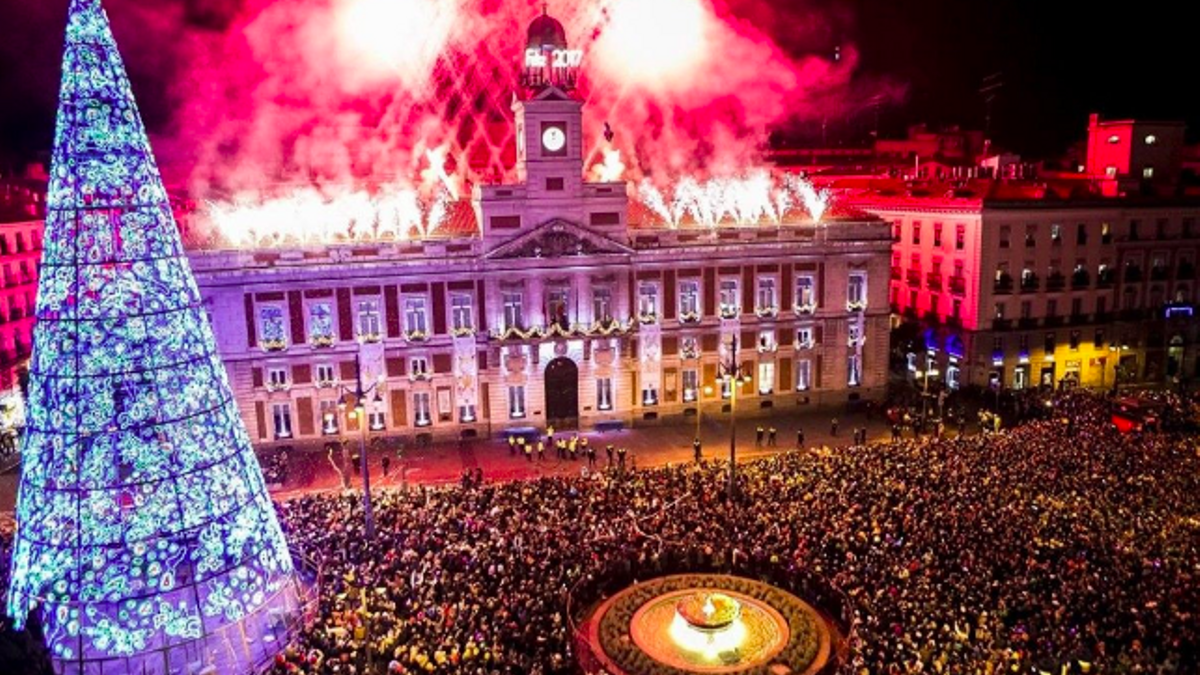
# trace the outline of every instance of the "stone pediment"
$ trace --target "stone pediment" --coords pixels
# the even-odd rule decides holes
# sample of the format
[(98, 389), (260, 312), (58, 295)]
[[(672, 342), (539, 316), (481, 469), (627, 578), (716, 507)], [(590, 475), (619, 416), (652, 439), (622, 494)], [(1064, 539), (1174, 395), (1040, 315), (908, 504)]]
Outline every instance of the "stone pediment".
[(556, 258), (580, 256), (611, 255), (630, 255), (634, 252), (631, 248), (605, 236), (578, 225), (562, 219), (555, 219), (498, 246), (485, 256), (489, 259)]

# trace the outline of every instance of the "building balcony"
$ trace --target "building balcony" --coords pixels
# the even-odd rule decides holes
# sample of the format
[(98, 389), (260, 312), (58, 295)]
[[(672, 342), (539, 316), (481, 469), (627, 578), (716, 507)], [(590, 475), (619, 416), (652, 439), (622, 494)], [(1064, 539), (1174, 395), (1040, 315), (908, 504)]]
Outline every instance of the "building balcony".
[(1012, 319), (1004, 319), (999, 318), (993, 319), (992, 326), (992, 330), (1003, 331), (1010, 330), (1012, 327)]
[(926, 284), (929, 289), (938, 291), (942, 290), (942, 275), (930, 272), (926, 277)]
[(1020, 290), (1023, 293), (1037, 292), (1040, 287), (1040, 279), (1035, 275), (1032, 274), (1021, 277)]
[(1046, 316), (1043, 321), (1043, 325), (1048, 328), (1057, 327), (1061, 327), (1064, 323), (1064, 317), (1060, 316)]
[(1008, 294), (1012, 292), (1013, 288), (1013, 282), (1012, 278), (1006, 275), (1002, 275), (995, 280), (994, 287), (994, 293), (999, 294)]
[(921, 284), (921, 274), (919, 270), (909, 270), (907, 274), (907, 281), (908, 285), (917, 288), (919, 288)]
[(1111, 269), (1100, 272), (1097, 276), (1097, 287), (1103, 289), (1111, 288), (1115, 282), (1115, 274)]
[(1130, 266), (1125, 268), (1123, 276), (1123, 283), (1137, 283), (1143, 281), (1143, 274), (1139, 267)]
[(965, 277), (959, 276), (951, 276), (949, 279), (949, 287), (952, 294), (959, 295), (965, 295), (966, 285), (966, 281)]
[(898, 267), (892, 267), (890, 274), (892, 280), (903, 280), (903, 270)]
[(1066, 285), (1066, 278), (1061, 274), (1056, 273), (1048, 276), (1046, 280), (1046, 290), (1052, 292), (1062, 291)]
[(1038, 324), (1038, 319), (1030, 317), (1020, 318), (1018, 321), (1018, 329), (1029, 329), (1036, 328)]
[(1090, 275), (1085, 271), (1081, 270), (1075, 272), (1072, 274), (1071, 283), (1073, 289), (1077, 290), (1087, 288), (1090, 284)]

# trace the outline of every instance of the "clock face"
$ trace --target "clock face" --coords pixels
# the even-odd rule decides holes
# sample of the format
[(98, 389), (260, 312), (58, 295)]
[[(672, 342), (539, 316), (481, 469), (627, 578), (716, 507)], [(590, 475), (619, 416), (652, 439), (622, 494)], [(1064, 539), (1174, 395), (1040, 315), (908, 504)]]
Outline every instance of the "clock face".
[(542, 138), (543, 145), (545, 149), (551, 152), (559, 152), (564, 148), (566, 141), (566, 136), (563, 130), (558, 127), (548, 127), (543, 131)]

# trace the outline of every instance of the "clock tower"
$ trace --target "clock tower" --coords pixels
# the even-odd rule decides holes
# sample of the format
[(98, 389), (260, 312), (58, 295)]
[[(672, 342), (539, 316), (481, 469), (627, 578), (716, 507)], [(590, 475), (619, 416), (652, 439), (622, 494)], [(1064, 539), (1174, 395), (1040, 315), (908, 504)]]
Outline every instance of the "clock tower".
[(564, 221), (594, 228), (623, 240), (628, 204), (625, 183), (584, 183), (585, 153), (582, 107), (576, 88), (584, 52), (568, 48), (564, 26), (545, 11), (530, 24), (521, 66), (520, 86), (513, 102), (517, 151), (516, 171), (518, 183), (514, 185), (484, 185), (476, 187), (477, 213), (488, 248), (552, 221)]

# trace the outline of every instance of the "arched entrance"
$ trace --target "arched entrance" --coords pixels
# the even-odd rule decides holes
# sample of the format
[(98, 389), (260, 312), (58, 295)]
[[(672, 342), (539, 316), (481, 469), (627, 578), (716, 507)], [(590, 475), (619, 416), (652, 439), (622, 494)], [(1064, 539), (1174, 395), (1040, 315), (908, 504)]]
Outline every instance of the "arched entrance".
[(547, 365), (544, 378), (547, 423), (559, 428), (572, 428), (577, 425), (579, 416), (578, 395), (578, 386), (579, 374), (577, 366), (570, 358), (556, 358)]

